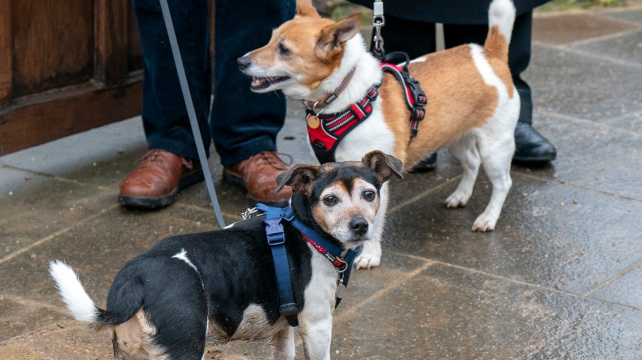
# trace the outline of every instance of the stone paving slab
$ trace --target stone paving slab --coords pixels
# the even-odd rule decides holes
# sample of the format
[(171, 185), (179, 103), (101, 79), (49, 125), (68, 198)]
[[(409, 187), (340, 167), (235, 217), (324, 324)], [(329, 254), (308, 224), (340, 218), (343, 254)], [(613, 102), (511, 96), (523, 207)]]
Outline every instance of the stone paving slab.
[(115, 198), (116, 194), (102, 191), (96, 188), (75, 183), (48, 179), (41, 180), (30, 180), (30, 192), (18, 191), (13, 195), (0, 200), (0, 202), (10, 204), (10, 206), (0, 206), (0, 238), (13, 240), (11, 241), (3, 241), (0, 250), (0, 262), (13, 251), (26, 247), (58, 232), (63, 231), (76, 222), (100, 215), (100, 211), (110, 205), (116, 204)]
[(419, 275), (407, 281), (401, 282), (397, 288), (375, 302), (365, 305), (360, 312), (335, 324), (334, 349), (338, 349), (342, 358), (367, 359), (399, 359), (401, 352), (406, 359), (596, 359), (637, 359), (642, 348), (642, 318), (639, 311), (623, 307), (610, 307), (601, 303), (521, 284), (455, 267), (436, 264), (428, 268)]
[[(44, 307), (40, 304), (27, 302), (21, 299), (12, 298), (5, 295), (0, 295), (0, 321), (3, 325), (0, 329), (0, 342), (7, 340), (33, 330), (50, 324), (59, 322), (69, 318), (69, 315), (64, 312), (62, 308), (58, 309), (53, 309)], [(2, 354), (0, 358), (4, 358)]]
[(640, 289), (642, 289), (642, 264), (635, 264), (633, 269), (630, 271), (617, 278), (612, 282), (599, 289), (590, 295), (590, 298), (598, 299), (604, 301), (612, 301), (627, 306), (633, 307), (638, 309), (642, 309), (642, 296), (640, 296)]
[(641, 180), (636, 176), (632, 176), (633, 169), (638, 169), (642, 168), (642, 156), (633, 160), (621, 163), (612, 168), (593, 173), (583, 178), (573, 181), (572, 184), (587, 188), (594, 189), (626, 198), (642, 201), (642, 191)]
[(642, 9), (624, 9), (623, 11), (605, 12), (598, 15), (601, 16), (608, 17), (612, 18), (629, 21), (633, 22), (642, 23)]
[(642, 99), (639, 95), (642, 82), (642, 72), (640, 66), (617, 64), (601, 58), (595, 58), (568, 51), (562, 51), (545, 46), (534, 44), (531, 66), (524, 74), (524, 78), (534, 90), (533, 97), (534, 105), (538, 109), (570, 116), (597, 121), (609, 118), (618, 117), (642, 110)]
[(470, 203), (463, 209), (446, 209), (441, 202), (456, 188), (456, 184), (445, 187), (421, 200), (408, 205), (388, 215), (388, 229), (384, 241), (384, 257), (388, 249), (423, 257), (550, 288), (562, 290), (581, 295), (589, 291), (642, 258), (642, 244), (637, 236), (629, 236), (642, 231), (641, 213), (642, 203), (584, 190), (570, 186), (540, 181), (534, 178), (513, 174), (514, 183), (495, 231), (490, 233), (476, 233), (469, 230), (474, 220), (483, 210), (489, 197), (488, 182), (478, 183)]
[[(534, 115), (534, 124), (537, 129), (555, 144), (558, 153), (556, 161), (548, 165), (526, 169), (515, 165), (512, 170), (539, 177), (546, 180), (554, 180), (566, 182), (582, 178), (592, 173), (613, 167), (642, 155), (642, 138), (640, 134), (586, 120), (572, 118), (542, 111), (536, 111)], [(619, 184), (618, 180), (614, 184)]]
[(7, 167), (0, 167), (0, 200), (7, 199), (14, 194), (17, 194), (24, 190), (29, 190), (32, 186), (41, 184), (45, 182), (49, 182), (53, 181), (49, 176), (45, 176), (28, 171)]
[(584, 43), (570, 45), (571, 48), (600, 56), (605, 56), (611, 58), (628, 62), (634, 64), (638, 63), (639, 59), (642, 59), (642, 30), (637, 31), (627, 32), (619, 36), (601, 40)]
[(617, 127), (631, 131), (642, 135), (642, 112), (635, 112), (637, 113), (628, 114), (621, 117), (613, 118), (604, 120), (603, 123), (612, 126)]
[[(109, 175), (117, 169), (124, 171), (135, 166), (136, 162), (129, 160), (137, 159), (147, 147), (140, 117), (136, 117), (113, 125), (91, 130), (73, 135), (67, 138), (65, 142), (51, 142), (2, 157), (1, 163), (19, 168), (61, 177), (68, 173), (73, 172), (75, 178), (79, 177), (83, 178), (89, 176), (102, 178), (102, 184), (110, 184), (114, 182), (119, 182), (124, 173)], [(132, 154), (133, 158), (121, 159), (121, 155)], [(106, 164), (110, 164), (113, 171), (105, 167)]]
[(209, 230), (209, 226), (201, 225), (175, 217), (170, 222), (163, 211), (142, 213), (121, 210), (118, 205), (114, 205), (101, 216), (82, 223), (73, 229), (33, 248), (29, 252), (21, 254), (0, 264), (0, 292), (16, 295), (52, 305), (60, 305), (59, 296), (48, 273), (48, 264), (50, 260), (58, 259), (66, 261), (77, 271), (88, 293), (98, 306), (104, 306), (108, 289), (116, 274), (128, 260), (141, 253), (163, 238), (181, 233)]
[(533, 23), (533, 40), (550, 44), (561, 44), (608, 35), (636, 28), (635, 24), (629, 24), (613, 19), (590, 16), (583, 14), (560, 14), (562, 15), (542, 16), (536, 17)]

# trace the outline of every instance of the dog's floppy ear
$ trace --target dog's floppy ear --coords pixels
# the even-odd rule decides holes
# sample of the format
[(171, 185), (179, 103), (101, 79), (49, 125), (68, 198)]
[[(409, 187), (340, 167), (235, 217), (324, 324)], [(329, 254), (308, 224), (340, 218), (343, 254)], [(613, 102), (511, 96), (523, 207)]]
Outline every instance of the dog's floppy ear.
[(277, 187), (277, 193), (286, 185), (291, 186), (294, 194), (302, 194), (308, 196), (312, 193), (313, 186), (318, 174), (320, 166), (300, 164), (293, 167), (276, 177)]
[(318, 57), (324, 61), (328, 61), (343, 50), (346, 41), (347, 41), (354, 37), (360, 30), (361, 14), (359, 13), (355, 13), (349, 17), (326, 27), (321, 30), (321, 33), (316, 45), (315, 52)]
[(402, 173), (403, 169), (403, 165), (402, 161), (391, 155), (386, 154), (380, 151), (376, 150), (371, 152), (370, 152), (363, 157), (362, 162), (371, 169), (382, 183), (388, 180), (394, 176), (400, 179), (403, 179)]
[(315, 7), (313, 5), (311, 0), (297, 0), (296, 5), (296, 15), (302, 16), (306, 16), (319, 18), (320, 16), (317, 11)]

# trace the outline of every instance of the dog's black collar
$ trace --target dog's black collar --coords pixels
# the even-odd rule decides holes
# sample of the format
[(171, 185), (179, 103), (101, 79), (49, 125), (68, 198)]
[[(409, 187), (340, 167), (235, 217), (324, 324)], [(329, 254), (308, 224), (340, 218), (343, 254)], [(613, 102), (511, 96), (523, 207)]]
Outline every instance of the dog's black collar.
[(325, 256), (335, 267), (339, 273), (338, 286), (335, 308), (339, 305), (343, 296), (343, 290), (347, 287), (354, 261), (361, 251), (361, 245), (353, 250), (349, 250), (343, 249), (335, 245), (323, 238), (320, 234), (294, 217), (290, 223), (301, 232), (304, 237), (309, 241), (314, 248)]
[(319, 247), (323, 250), (323, 254), (333, 263), (339, 273), (338, 288), (335, 307), (339, 305), (342, 297), (343, 289), (347, 287), (354, 260), (361, 251), (361, 246), (353, 250), (345, 250), (331, 243), (322, 237), (318, 232), (304, 224), (296, 218), (291, 207), (281, 208), (270, 207), (259, 203), (255, 207), (265, 213), (266, 236), (273, 255), (280, 297), (280, 313), (284, 315), (291, 326), (298, 326), (298, 309), (294, 300), (290, 277), (289, 265), (285, 248), (285, 236), (282, 221), (287, 221), (302, 233), (305, 238), (320, 252)]

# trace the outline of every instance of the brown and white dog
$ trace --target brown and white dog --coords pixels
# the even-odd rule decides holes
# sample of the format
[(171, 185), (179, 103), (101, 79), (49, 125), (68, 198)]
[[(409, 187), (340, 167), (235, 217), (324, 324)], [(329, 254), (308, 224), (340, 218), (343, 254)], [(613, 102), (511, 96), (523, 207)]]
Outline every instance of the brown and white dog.
[[(458, 207), (468, 204), (481, 163), (492, 184), (492, 195), (484, 212), (478, 216), (471, 229), (475, 231), (490, 231), (494, 229), (512, 182), (510, 175), (510, 166), (515, 147), (514, 131), (520, 110), (519, 95), (514, 86), (508, 64), (508, 48), (515, 16), (515, 8), (511, 0), (494, 0), (489, 7), (489, 31), (484, 45), (469, 44), (420, 57), (411, 61), (408, 66), (411, 75), (419, 81), (427, 96), (426, 116), (419, 124), (417, 136), (412, 139), (409, 124), (410, 112), (406, 106), (402, 88), (392, 75), (382, 73), (378, 62), (366, 49), (363, 38), (359, 33), (360, 15), (355, 15), (338, 22), (321, 18), (309, 0), (298, 0), (296, 17), (275, 29), (268, 44), (245, 55), (237, 60), (243, 73), (253, 77), (251, 90), (262, 93), (281, 89), (287, 97), (313, 103), (333, 93), (354, 68), (352, 79), (336, 99), (322, 111), (327, 114), (337, 113), (362, 100), (370, 87), (379, 84), (379, 99), (373, 102), (372, 114), (343, 138), (335, 152), (336, 161), (358, 160), (373, 149), (390, 153), (402, 160), (406, 169), (410, 169), (419, 162), (443, 147), (447, 147), (452, 155), (460, 161), (464, 171), (462, 179), (457, 188), (445, 201), (447, 208)], [(355, 262), (356, 268), (367, 268), (379, 265), (381, 256), (381, 240), (387, 203), (387, 185), (384, 185), (373, 239), (365, 244), (361, 255)]]

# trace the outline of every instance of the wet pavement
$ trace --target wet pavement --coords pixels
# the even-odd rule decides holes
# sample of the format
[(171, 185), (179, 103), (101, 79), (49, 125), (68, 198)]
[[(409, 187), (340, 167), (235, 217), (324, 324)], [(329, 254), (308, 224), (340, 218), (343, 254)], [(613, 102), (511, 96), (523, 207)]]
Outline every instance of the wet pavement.
[[(381, 268), (354, 273), (348, 293), (334, 317), (332, 358), (380, 359), (642, 359), (642, 97), (642, 7), (604, 11), (537, 15), (531, 66), (524, 76), (533, 88), (535, 104), (535, 127), (558, 147), (558, 161), (534, 169), (513, 165), (513, 185), (495, 232), (482, 234), (469, 231), (474, 219), (482, 211), (490, 195), (489, 180), (482, 174), (468, 207), (447, 210), (442, 203), (455, 188), (462, 170), (444, 151), (440, 153), (436, 172), (407, 175), (405, 181), (394, 181)], [(0, 359), (111, 359), (111, 343), (106, 333), (94, 333), (70, 318), (46, 272), (49, 260), (62, 258), (79, 271), (84, 287), (101, 307), (113, 278), (126, 261), (171, 234), (210, 230), (218, 227), (203, 183), (182, 191), (176, 204), (156, 212), (123, 210), (116, 201), (120, 181), (147, 150), (139, 117), (0, 158)], [(310, 162), (313, 157), (304, 144), (306, 137), (300, 109), (293, 103), (286, 125), (279, 136), (279, 150), (293, 154), (296, 162)], [(221, 168), (215, 156), (210, 161), (227, 223), (236, 220), (247, 205), (244, 193), (221, 179)], [(205, 359), (259, 359), (269, 356), (266, 342), (211, 346)], [(297, 358), (302, 358), (301, 344), (297, 342)]]

